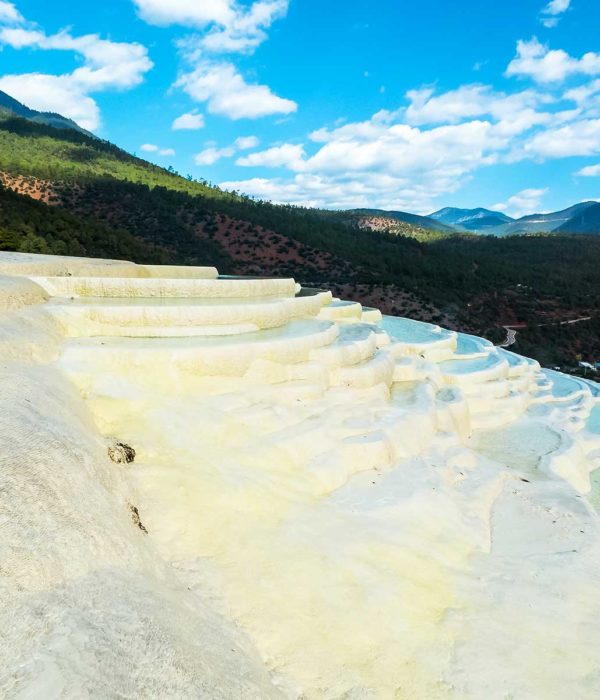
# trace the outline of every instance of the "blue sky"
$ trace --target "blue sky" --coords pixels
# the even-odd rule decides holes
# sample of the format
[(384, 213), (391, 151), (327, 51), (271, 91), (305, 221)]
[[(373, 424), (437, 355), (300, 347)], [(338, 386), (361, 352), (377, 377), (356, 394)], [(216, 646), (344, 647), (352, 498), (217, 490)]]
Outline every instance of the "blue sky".
[(514, 215), (558, 209), (586, 199), (600, 199), (600, 2), (596, 0), (452, 0), (255, 0), (113, 0), (101, 3), (29, 0), (0, 1), (0, 88), (34, 108), (61, 112), (98, 134), (161, 165), (272, 201), (338, 208), (367, 206), (427, 213), (443, 206), (488, 206)]

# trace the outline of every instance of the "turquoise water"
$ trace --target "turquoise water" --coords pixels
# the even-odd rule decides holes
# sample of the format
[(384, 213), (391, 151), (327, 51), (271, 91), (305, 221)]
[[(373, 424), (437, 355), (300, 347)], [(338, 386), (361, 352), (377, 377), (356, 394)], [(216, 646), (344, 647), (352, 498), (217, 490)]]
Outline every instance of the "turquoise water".
[(456, 354), (461, 355), (470, 355), (490, 352), (494, 347), (491, 342), (479, 337), (462, 333), (457, 333), (457, 343)]
[(590, 414), (586, 423), (586, 428), (590, 433), (600, 434), (600, 405), (596, 405), (592, 410)]
[(543, 373), (553, 382), (552, 391), (552, 395), (557, 398), (564, 398), (584, 390), (584, 385), (575, 378), (550, 370), (543, 370)]
[(468, 374), (478, 372), (492, 368), (505, 362), (497, 353), (492, 353), (484, 357), (468, 360), (449, 360), (442, 362), (439, 366), (443, 373), (450, 374)]
[(402, 342), (423, 344), (430, 342), (436, 342), (444, 339), (453, 337), (452, 331), (445, 330), (431, 324), (418, 321), (412, 319), (384, 316), (379, 325), (394, 339)]

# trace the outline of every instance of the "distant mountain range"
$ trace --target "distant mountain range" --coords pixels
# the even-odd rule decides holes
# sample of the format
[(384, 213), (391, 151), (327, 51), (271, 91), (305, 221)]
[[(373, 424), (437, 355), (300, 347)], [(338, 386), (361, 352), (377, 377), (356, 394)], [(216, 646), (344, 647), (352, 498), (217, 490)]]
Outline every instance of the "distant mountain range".
[(43, 124), (57, 128), (68, 128), (76, 130), (89, 136), (94, 136), (82, 128), (74, 121), (59, 114), (51, 112), (41, 112), (29, 108), (24, 105), (4, 92), (0, 90), (0, 110), (11, 113), (34, 122)]
[(480, 231), (504, 225), (515, 220), (502, 213), (489, 210), (484, 208), (464, 209), (446, 207), (429, 215), (427, 218), (432, 219), (445, 224), (457, 230)]
[(560, 211), (543, 214), (533, 214), (515, 219), (503, 213), (483, 208), (466, 209), (447, 207), (426, 216), (421, 216), (399, 211), (390, 211), (375, 209), (354, 209), (348, 213), (398, 220), (426, 229), (450, 233), (466, 232), (470, 233), (496, 236), (523, 235), (535, 233), (571, 233), (600, 235), (600, 203), (595, 201), (585, 201)]

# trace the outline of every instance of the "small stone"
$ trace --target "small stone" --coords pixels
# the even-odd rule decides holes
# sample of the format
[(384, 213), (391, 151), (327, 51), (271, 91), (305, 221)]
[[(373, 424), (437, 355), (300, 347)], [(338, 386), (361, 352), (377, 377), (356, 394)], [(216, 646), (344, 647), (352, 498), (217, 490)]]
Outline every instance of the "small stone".
[(146, 528), (141, 521), (138, 509), (137, 507), (130, 503), (128, 505), (132, 521), (143, 533), (148, 534), (148, 532)]
[(115, 463), (121, 464), (122, 463), (130, 463), (134, 461), (136, 453), (133, 447), (121, 442), (117, 442), (108, 447), (108, 454), (111, 460)]

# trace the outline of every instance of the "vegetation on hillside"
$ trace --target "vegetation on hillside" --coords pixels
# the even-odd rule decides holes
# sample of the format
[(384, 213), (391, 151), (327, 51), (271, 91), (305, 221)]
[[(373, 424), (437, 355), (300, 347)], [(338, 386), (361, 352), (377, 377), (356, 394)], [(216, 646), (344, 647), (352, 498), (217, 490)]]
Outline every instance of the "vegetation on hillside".
[(124, 229), (111, 229), (96, 220), (79, 217), (59, 207), (52, 207), (15, 193), (0, 185), (0, 250), (60, 255), (102, 257), (125, 259), (133, 257), (140, 262), (161, 264), (168, 262), (171, 256), (168, 251), (136, 237)]

